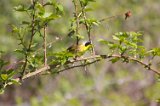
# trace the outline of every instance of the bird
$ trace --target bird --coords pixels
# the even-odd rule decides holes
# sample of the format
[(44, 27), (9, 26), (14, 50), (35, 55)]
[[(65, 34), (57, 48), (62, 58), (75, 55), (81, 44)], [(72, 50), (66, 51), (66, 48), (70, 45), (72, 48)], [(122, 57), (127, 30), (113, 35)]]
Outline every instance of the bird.
[(76, 57), (80, 57), (81, 56), (88, 50), (92, 47), (92, 45), (90, 41), (85, 42), (87, 43), (81, 44), (77, 44), (79, 45), (75, 44), (73, 45), (68, 48), (67, 49), (68, 52), (71, 53)]

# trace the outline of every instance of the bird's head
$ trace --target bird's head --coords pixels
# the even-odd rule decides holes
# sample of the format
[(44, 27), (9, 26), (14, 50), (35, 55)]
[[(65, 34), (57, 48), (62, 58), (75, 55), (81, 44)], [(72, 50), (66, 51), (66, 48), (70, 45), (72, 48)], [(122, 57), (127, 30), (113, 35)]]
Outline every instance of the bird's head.
[(87, 46), (91, 46), (92, 45), (90, 41), (89, 41), (85, 43), (86, 48)]
[(89, 41), (87, 42), (86, 42), (84, 46), (85, 46), (84, 49), (87, 50), (91, 48), (92, 46), (91, 42)]

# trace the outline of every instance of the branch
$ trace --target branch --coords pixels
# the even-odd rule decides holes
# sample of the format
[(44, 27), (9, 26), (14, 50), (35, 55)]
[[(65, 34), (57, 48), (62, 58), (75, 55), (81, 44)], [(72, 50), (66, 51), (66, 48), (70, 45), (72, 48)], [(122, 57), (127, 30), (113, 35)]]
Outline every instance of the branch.
[[(76, 35), (80, 34), (79, 33), (79, 23), (78, 10), (76, 2), (76, 0), (73, 0), (73, 2), (75, 10), (75, 14), (73, 15), (75, 15), (76, 23)], [(79, 42), (79, 37), (77, 35), (76, 39), (77, 37), (76, 43), (78, 46)]]
[(21, 78), (17, 78), (14, 80), (18, 81), (26, 79), (37, 75), (45, 71), (50, 69), (50, 67), (49, 66), (45, 66), (33, 72), (29, 73), (25, 75)]
[[(132, 57), (128, 56), (118, 55), (114, 54), (112, 55), (95, 55), (88, 57), (75, 60), (70, 61), (70, 63), (74, 63), (73, 64), (77, 62), (88, 60), (94, 59), (93, 61), (85, 63), (86, 64), (81, 64), (74, 66), (68, 67), (54, 72), (52, 73), (56, 73), (54, 74), (69, 70), (75, 68), (79, 67), (83, 67), (94, 63), (97, 62), (98, 62), (105, 59), (116, 58), (114, 57), (119, 58), (123, 59), (123, 58), (127, 59), (131, 61), (133, 61), (140, 64), (145, 67), (147, 67), (147, 69), (157, 74), (158, 75), (160, 75), (160, 71), (157, 70), (152, 67), (146, 63), (145, 63), (142, 61)], [(44, 66), (44, 67), (37, 70), (33, 72), (27, 74), (22, 77), (23, 80), (37, 75), (43, 73), (41, 72), (45, 72), (45, 71), (50, 69), (51, 66)], [(14, 79), (18, 81), (21, 79), (19, 78)], [(53, 66), (52, 68), (54, 68)]]
[[(47, 36), (46, 31), (46, 26), (45, 24), (43, 29), (44, 39), (44, 43), (43, 41), (44, 45), (43, 43), (44, 53), (44, 66), (47, 66), (47, 52), (46, 48), (47, 44), (46, 37)], [(44, 5), (44, 1), (42, 0), (42, 5)]]
[[(140, 64), (149, 70), (159, 75), (160, 75), (160, 71), (157, 70), (150, 66), (149, 64), (135, 58), (129, 56), (119, 55), (114, 54), (112, 55), (107, 55), (109, 56), (105, 55), (94, 55), (89, 57), (77, 59), (78, 60), (71, 60), (70, 63), (75, 63), (76, 62), (88, 60), (93, 59), (98, 59), (99, 61), (103, 59), (115, 58), (115, 57), (123, 59), (123, 58), (127, 59), (131, 61), (133, 61)], [(73, 68), (77, 67), (78, 66), (73, 66)], [(70, 70), (72, 67), (69, 67)], [(85, 66), (87, 65), (83, 65), (81, 66)], [(90, 63), (88, 64), (93, 64), (91, 63)], [(67, 70), (65, 69), (64, 69), (62, 70)]]
[(22, 77), (23, 80), (36, 75), (41, 73), (51, 68), (49, 66), (45, 66), (31, 73), (29, 73)]
[(83, 64), (78, 65), (69, 67), (66, 68), (55, 72), (53, 73), (58, 73), (68, 70), (79, 67), (83, 67), (94, 63), (100, 61), (100, 59), (96, 59), (98, 60), (94, 60), (94, 61)]
[(47, 44), (46, 37), (47, 36), (46, 33), (46, 27), (45, 25), (43, 31), (44, 29), (44, 45), (43, 43), (44, 47), (44, 66), (48, 65), (47, 64), (47, 52), (46, 48)]
[(134, 61), (140, 64), (149, 70), (159, 75), (160, 75), (160, 71), (157, 70), (152, 67), (148, 64), (143, 62), (143, 61), (137, 59), (129, 56), (117, 55), (111, 55), (111, 57), (125, 58), (128, 58), (126, 59)]

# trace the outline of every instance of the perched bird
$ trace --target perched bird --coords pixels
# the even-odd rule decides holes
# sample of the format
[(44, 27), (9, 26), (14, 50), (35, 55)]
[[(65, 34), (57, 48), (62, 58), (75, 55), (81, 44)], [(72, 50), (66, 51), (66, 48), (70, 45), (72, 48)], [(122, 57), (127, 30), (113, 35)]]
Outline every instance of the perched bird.
[(89, 41), (84, 44), (77, 44), (79, 45), (75, 44), (73, 45), (68, 48), (67, 51), (75, 55), (75, 56), (79, 56), (78, 57), (83, 55), (87, 50), (90, 50), (88, 49), (92, 47), (92, 45), (90, 41)]

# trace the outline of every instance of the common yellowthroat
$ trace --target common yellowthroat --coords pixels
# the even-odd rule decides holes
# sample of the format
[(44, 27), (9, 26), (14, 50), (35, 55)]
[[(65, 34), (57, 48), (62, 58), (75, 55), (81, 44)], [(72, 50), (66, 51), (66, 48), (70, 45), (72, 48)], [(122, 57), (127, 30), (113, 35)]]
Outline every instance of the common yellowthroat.
[(75, 56), (81, 56), (88, 50), (92, 47), (92, 45), (90, 41), (89, 41), (84, 44), (77, 44), (79, 45), (75, 44), (73, 45), (68, 48), (67, 51), (73, 54), (75, 54)]

